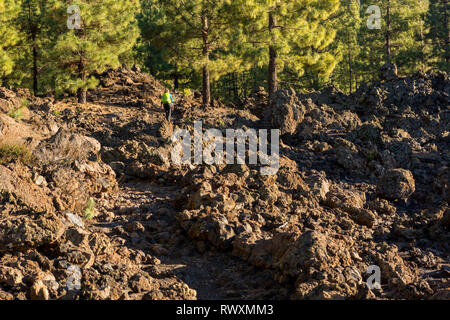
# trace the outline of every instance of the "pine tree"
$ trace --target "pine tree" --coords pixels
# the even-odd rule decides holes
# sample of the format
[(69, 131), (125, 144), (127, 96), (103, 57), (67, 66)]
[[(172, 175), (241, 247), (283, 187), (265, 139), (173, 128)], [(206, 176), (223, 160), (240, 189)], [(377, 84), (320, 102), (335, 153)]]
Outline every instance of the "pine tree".
[[(99, 0), (91, 1), (83, 0), (71, 1), (69, 5), (78, 6), (80, 17), (79, 25), (77, 25), (77, 10), (73, 10), (68, 14), (68, 5), (67, 1), (52, 0), (53, 14), (51, 18), (53, 26), (65, 27), (57, 38), (50, 54), (55, 62), (52, 72), (55, 79), (55, 86), (57, 91), (69, 90), (77, 93), (79, 103), (86, 103), (86, 96), (87, 90), (97, 85), (97, 81), (91, 74), (100, 73), (109, 68), (115, 68), (120, 66), (119, 55), (132, 49), (138, 36), (138, 30), (136, 20), (136, 15), (139, 9), (139, 2), (131, 0), (118, 1), (114, 0)], [(68, 28), (71, 24), (72, 28)]]
[(356, 81), (356, 59), (359, 53), (358, 36), (358, 31), (362, 22), (360, 14), (360, 5), (359, 0), (346, 0), (341, 2), (341, 5), (338, 16), (333, 22), (333, 26), (337, 31), (336, 39), (331, 46), (333, 49), (332, 51), (334, 55), (339, 62), (334, 72), (335, 76), (334, 78), (338, 86), (352, 92), (355, 87), (354, 84)]
[(169, 59), (171, 51), (165, 44), (164, 41), (159, 41), (158, 21), (162, 18), (161, 14), (162, 12), (152, 1), (142, 1), (141, 6), (141, 11), (137, 17), (141, 35), (139, 40), (135, 48), (136, 54), (140, 63), (146, 71), (150, 72), (154, 76), (160, 79), (169, 80), (173, 80), (175, 89), (178, 89), (179, 82), (184, 80), (185, 77), (188, 77), (192, 70), (188, 70), (185, 66), (175, 59)]
[(262, 0), (246, 1), (242, 0), (242, 10), (248, 15), (246, 33), (249, 43), (255, 45), (247, 48), (255, 52), (255, 56), (263, 54), (267, 60), (261, 60), (268, 65), (268, 83), (269, 97), (278, 89), (278, 73), (286, 67), (292, 72), (301, 77), (307, 68), (322, 77), (329, 75), (336, 65), (334, 57), (324, 50), (333, 42), (336, 31), (322, 24), (339, 9), (339, 0), (291, 0), (287, 1), (271, 0)]
[(372, 80), (377, 80), (378, 69), (386, 62), (391, 62), (395, 63), (403, 74), (409, 74), (422, 69), (424, 50), (425, 50), (421, 35), (425, 33), (424, 29), (423, 18), (428, 8), (428, 0), (385, 0), (381, 1), (361, 0), (361, 11), (363, 15), (363, 21), (369, 18), (369, 14), (366, 14), (366, 10), (372, 5), (376, 5), (380, 8), (381, 18), (380, 22), (381, 24), (381, 29), (369, 29), (366, 23), (362, 22), (359, 34), (359, 42), (361, 49), (358, 59), (359, 69), (366, 71), (366, 78), (372, 76)]
[(426, 22), (430, 27), (429, 31), (426, 35), (426, 37), (431, 43), (432, 47), (432, 51), (429, 57), (433, 66), (439, 69), (442, 69), (448, 72), (450, 71), (450, 53), (449, 46), (450, 42), (449, 35), (449, 28), (448, 23), (449, 9), (448, 0), (436, 0), (430, 2), (429, 10), (426, 16)]
[(30, 0), (20, 0), (20, 12), (16, 21), (16, 27), (20, 33), (20, 40), (17, 44), (16, 49), (16, 58), (17, 63), (14, 72), (15, 79), (19, 81), (20, 85), (32, 88), (36, 96), (40, 87), (40, 80), (45, 63), (44, 58), (46, 51), (51, 45), (51, 40), (54, 30), (47, 24), (48, 20), (48, 14), (47, 9), (48, 1)]
[(13, 71), (14, 64), (14, 60), (11, 53), (11, 49), (19, 40), (19, 35), (16, 28), (14, 26), (14, 22), (17, 17), (19, 10), (19, 6), (17, 1), (11, 0), (0, 0), (0, 85), (1, 83), (1, 79), (9, 74)]
[(210, 1), (204, 0), (193, 0), (189, 1), (175, 0), (154, 0), (149, 2), (148, 10), (154, 14), (147, 15), (147, 19), (144, 23), (143, 37), (155, 45), (166, 49), (165, 53), (168, 60), (179, 68), (189, 67), (202, 75), (202, 84), (203, 106), (209, 106), (211, 102), (211, 79), (218, 79), (222, 74), (240, 68), (240, 63), (229, 46), (234, 46), (233, 51), (239, 45), (236, 16), (240, 10), (235, 1), (223, 0)]

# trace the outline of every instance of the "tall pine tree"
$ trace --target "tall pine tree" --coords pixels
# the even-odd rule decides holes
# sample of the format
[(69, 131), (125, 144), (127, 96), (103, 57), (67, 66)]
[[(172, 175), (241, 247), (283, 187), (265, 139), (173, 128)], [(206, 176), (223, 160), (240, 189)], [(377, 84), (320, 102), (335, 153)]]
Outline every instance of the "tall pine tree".
[(424, 31), (423, 17), (428, 8), (428, 0), (385, 0), (381, 1), (361, 0), (361, 9), (363, 20), (369, 19), (369, 14), (366, 14), (366, 10), (372, 5), (376, 5), (380, 8), (381, 18), (381, 29), (369, 29), (366, 23), (362, 22), (359, 34), (359, 43), (361, 50), (358, 59), (358, 68), (365, 73), (365, 79), (377, 80), (378, 69), (386, 62), (390, 62), (395, 63), (402, 74), (410, 74), (422, 69), (423, 54), (425, 49), (421, 37)]
[(109, 68), (115, 68), (120, 66), (119, 55), (132, 49), (138, 36), (136, 17), (139, 9), (139, 2), (132, 0), (117, 1), (113, 0), (81, 0), (71, 1), (70, 5), (78, 5), (81, 20), (79, 28), (72, 23), (76, 28), (69, 30), (67, 20), (77, 14), (76, 10), (67, 14), (69, 4), (65, 1), (51, 0), (53, 9), (52, 25), (65, 26), (64, 30), (57, 38), (51, 53), (55, 65), (53, 69), (53, 76), (55, 80), (55, 86), (58, 91), (67, 90), (78, 93), (78, 103), (86, 103), (86, 96), (87, 90), (96, 86), (97, 82), (95, 78), (90, 75), (94, 73), (100, 73)]
[(321, 76), (329, 75), (333, 69), (336, 62), (333, 56), (324, 50), (332, 43), (336, 32), (322, 24), (339, 9), (339, 0), (290, 0), (286, 1), (274, 0), (257, 0), (247, 1), (241, 0), (241, 7), (248, 17), (246, 27), (247, 42), (253, 45), (247, 48), (253, 50), (256, 56), (265, 59), (268, 66), (268, 83), (269, 97), (278, 89), (278, 73), (286, 67), (300, 77), (308, 68)]
[(20, 33), (20, 40), (17, 45), (16, 52), (16, 57), (17, 63), (14, 72), (15, 79), (20, 81), (21, 85), (32, 88), (35, 95), (37, 95), (40, 88), (40, 82), (42, 74), (42, 70), (45, 66), (45, 56), (51, 45), (52, 34), (56, 31), (47, 23), (49, 14), (48, 9), (48, 0), (20, 0), (20, 12), (16, 21), (16, 27)]
[(339, 13), (335, 19), (333, 19), (331, 27), (335, 28), (337, 30), (337, 34), (335, 40), (331, 46), (331, 51), (338, 61), (338, 63), (333, 73), (333, 82), (346, 91), (352, 92), (356, 88), (357, 70), (356, 65), (357, 61), (356, 59), (359, 53), (358, 36), (358, 31), (362, 22), (360, 14), (360, 5), (359, 0), (346, 0), (341, 2)]
[(450, 71), (450, 52), (449, 45), (450, 45), (448, 21), (449, 15), (449, 9), (448, 0), (436, 0), (430, 2), (429, 10), (426, 16), (426, 21), (430, 28), (426, 36), (426, 37), (431, 43), (432, 47), (432, 51), (428, 57), (435, 68), (444, 70), (448, 72)]
[(154, 15), (148, 15), (147, 26), (143, 34), (146, 39), (150, 40), (153, 44), (168, 49), (165, 51), (167, 59), (179, 68), (188, 67), (202, 74), (202, 86), (203, 106), (209, 106), (211, 102), (211, 78), (217, 79), (223, 74), (238, 68), (240, 64), (230, 47), (240, 44), (238, 40), (233, 41), (238, 33), (237, 28), (238, 23), (236, 17), (240, 13), (236, 1), (224, 0), (209, 1), (205, 0), (193, 0), (189, 1), (177, 0), (152, 0), (151, 5)]
[(0, 85), (3, 77), (9, 74), (13, 71), (14, 64), (14, 60), (12, 56), (11, 48), (19, 41), (19, 35), (16, 28), (14, 27), (14, 23), (19, 11), (19, 6), (17, 1), (11, 0), (0, 0)]

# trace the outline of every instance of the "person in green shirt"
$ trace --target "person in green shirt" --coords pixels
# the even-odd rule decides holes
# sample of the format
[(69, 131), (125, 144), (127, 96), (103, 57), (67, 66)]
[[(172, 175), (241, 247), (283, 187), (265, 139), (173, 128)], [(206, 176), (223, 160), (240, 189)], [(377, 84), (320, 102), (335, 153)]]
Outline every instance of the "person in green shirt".
[(162, 97), (162, 104), (165, 111), (165, 114), (166, 120), (170, 122), (171, 120), (171, 116), (173, 109), (173, 103), (174, 101), (169, 89), (165, 89), (165, 91)]

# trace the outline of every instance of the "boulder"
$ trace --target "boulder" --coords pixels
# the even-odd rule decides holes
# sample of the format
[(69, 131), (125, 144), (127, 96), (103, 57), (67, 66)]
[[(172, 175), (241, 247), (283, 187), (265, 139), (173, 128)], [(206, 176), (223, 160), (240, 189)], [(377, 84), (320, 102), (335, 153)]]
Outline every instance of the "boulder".
[(444, 229), (449, 230), (450, 230), (450, 209), (447, 208), (444, 213), (442, 219), (441, 218), (440, 223)]
[(17, 251), (22, 251), (38, 247), (55, 243), (63, 234), (65, 230), (65, 226), (60, 219), (52, 215), (48, 215), (44, 216), (41, 216), (36, 219), (33, 219), (27, 216), (14, 217), (2, 220), (0, 220), (0, 252)]
[(157, 130), (157, 136), (167, 140), (169, 140), (172, 136), (174, 128), (172, 123), (167, 121), (163, 121), (159, 126)]
[(23, 276), (21, 271), (11, 267), (5, 266), (0, 265), (0, 284), (3, 285), (10, 286), (12, 287), (18, 285), (22, 282)]
[(398, 79), (397, 68), (397, 67), (395, 64), (391, 63), (385, 63), (380, 69), (380, 78), (381, 80), (390, 81)]
[(14, 119), (5, 114), (0, 113), (0, 145), (4, 144), (11, 145), (26, 145), (33, 149), (38, 142), (40, 137), (40, 135), (28, 125), (24, 123), (15, 121)]
[(0, 87), (0, 98), (4, 99), (8, 99), (15, 98), (16, 96), (16, 94), (12, 91), (3, 87)]
[(49, 300), (50, 295), (48, 289), (41, 280), (36, 280), (33, 284), (30, 289), (30, 296), (31, 300)]
[(96, 139), (89, 137), (73, 133), (65, 129), (61, 128), (56, 135), (45, 141), (41, 142), (37, 148), (35, 153), (40, 160), (44, 162), (52, 162), (67, 159), (75, 160), (86, 159), (93, 156), (96, 157), (100, 151), (101, 145)]
[(33, 183), (24, 180), (17, 176), (17, 174), (11, 170), (1, 165), (0, 166), (0, 200), (1, 198), (1, 192), (6, 192), (20, 199), (23, 204), (33, 210), (38, 211), (54, 212), (54, 208), (52, 202), (52, 198), (40, 187)]
[(380, 177), (377, 183), (377, 194), (381, 197), (385, 199), (392, 200), (408, 199), (415, 191), (415, 181), (413, 175), (410, 171), (403, 169), (394, 169), (392, 170), (388, 170), (384, 175)]
[(271, 101), (271, 123), (273, 127), (281, 130), (281, 134), (288, 133), (293, 133), (296, 131), (298, 124), (302, 122), (304, 118), (305, 112), (305, 108), (298, 98), (293, 88), (288, 90), (281, 90), (277, 91)]

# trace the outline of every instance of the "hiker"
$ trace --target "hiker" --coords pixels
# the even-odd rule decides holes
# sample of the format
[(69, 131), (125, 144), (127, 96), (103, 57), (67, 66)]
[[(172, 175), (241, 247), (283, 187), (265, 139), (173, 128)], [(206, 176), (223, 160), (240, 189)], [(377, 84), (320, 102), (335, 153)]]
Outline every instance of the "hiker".
[(165, 112), (166, 120), (170, 122), (171, 120), (171, 116), (173, 109), (173, 103), (174, 101), (172, 96), (168, 89), (165, 89), (165, 91), (162, 97), (162, 102)]

